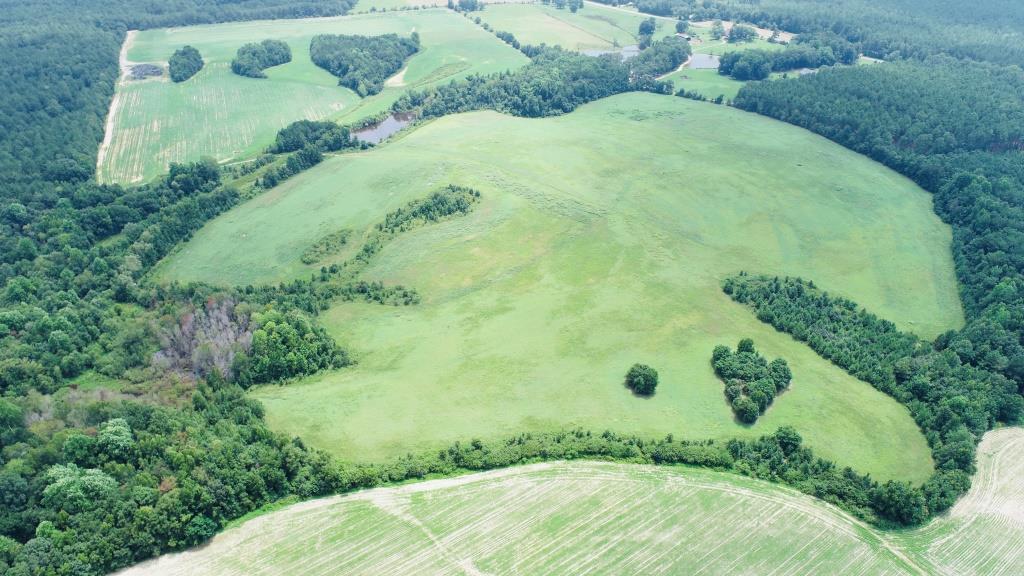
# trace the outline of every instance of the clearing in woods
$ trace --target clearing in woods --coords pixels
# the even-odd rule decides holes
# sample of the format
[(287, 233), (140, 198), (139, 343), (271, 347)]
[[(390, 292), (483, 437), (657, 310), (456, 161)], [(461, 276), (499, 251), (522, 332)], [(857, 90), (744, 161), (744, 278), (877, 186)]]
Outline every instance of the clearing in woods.
[[(733, 109), (669, 96), (626, 94), (594, 102), (561, 117), (528, 120), (485, 111), (436, 119), (379, 149), (337, 156), (213, 220), (159, 267), (160, 279), (242, 285), (306, 276), (330, 260), (307, 267), (299, 260), (305, 249), (336, 229), (366, 230), (395, 209), (450, 182), (479, 189), (484, 197), (472, 214), (403, 234), (376, 256), (363, 278), (418, 288), (424, 303), (410, 308), (341, 303), (319, 317), (337, 339), (357, 357), (357, 366), (255, 391), (272, 426), (349, 460), (376, 461), (476, 437), (488, 439), (575, 426), (655, 437), (723, 438), (756, 436), (792, 423), (819, 454), (880, 478), (923, 480), (932, 472), (928, 446), (904, 407), (761, 322), (720, 292), (720, 279), (741, 270), (805, 276), (924, 336), (934, 336), (962, 322), (950, 252), (950, 232), (932, 212), (930, 195), (880, 165), (802, 129)], [(709, 364), (712, 347), (751, 336), (768, 357), (786, 357), (795, 372), (794, 386), (751, 428), (736, 423)], [(623, 374), (634, 361), (653, 365), (662, 375), (654, 398), (634, 398), (622, 385)]]
[[(137, 183), (166, 172), (169, 163), (187, 161), (210, 155), (219, 161), (251, 157), (271, 142), (279, 129), (296, 120), (333, 118), (349, 122), (386, 110), (404, 90), (464, 77), (474, 73), (486, 74), (516, 68), (529, 59), (462, 16), (441, 8), (329, 18), (244, 22), (150, 30), (134, 33), (125, 58), (135, 62), (165, 62), (175, 49), (187, 44), (198, 48), (206, 65), (196, 76), (180, 84), (164, 79), (120, 82), (111, 115), (97, 177), (100, 182)], [(361, 101), (353, 91), (337, 86), (337, 78), (310, 62), (309, 41), (315, 34), (334, 33), (373, 35), (391, 33), (410, 35), (415, 29), (421, 36), (422, 50), (410, 59), (400, 84), (392, 83), (379, 94)], [(266, 70), (267, 79), (246, 78), (231, 73), (230, 63), (240, 45), (269, 38), (287, 41), (293, 52), (292, 62)]]
[(331, 574), (712, 574), (735, 573), (879, 575), (886, 574), (1012, 575), (1024, 573), (1024, 494), (1018, 481), (1024, 467), (1024, 429), (989, 432), (982, 444), (974, 487), (951, 513), (918, 530), (895, 534), (873, 529), (832, 506), (788, 488), (732, 474), (683, 467), (669, 468), (591, 462), (545, 463), (311, 501), (260, 516), (216, 536), (202, 549), (166, 556), (129, 569), (118, 576), (221, 576), (301, 573), (311, 576)]

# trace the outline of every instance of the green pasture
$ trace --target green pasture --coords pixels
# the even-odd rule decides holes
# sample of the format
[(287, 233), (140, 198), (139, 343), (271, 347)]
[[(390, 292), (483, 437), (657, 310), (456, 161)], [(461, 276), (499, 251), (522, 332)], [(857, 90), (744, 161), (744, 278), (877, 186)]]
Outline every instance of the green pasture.
[[(950, 255), (950, 232), (932, 212), (930, 196), (896, 173), (807, 131), (734, 109), (667, 96), (629, 94), (601, 100), (560, 118), (524, 119), (483, 112), (441, 118), (373, 151), (340, 155), (214, 220), (160, 266), (160, 279), (242, 285), (305, 276), (320, 267), (300, 264), (301, 253), (322, 236), (341, 228), (367, 229), (393, 210), (448, 183), (476, 187), (484, 197), (471, 215), (401, 235), (375, 258), (363, 277), (418, 288), (424, 303), (413, 308), (341, 303), (320, 318), (359, 362), (354, 367), (256, 391), (273, 426), (350, 460), (374, 460), (443, 446), (453, 441), (575, 426), (660, 437), (670, 433), (687, 438), (753, 436), (793, 423), (821, 455), (883, 478), (924, 479), (932, 469), (927, 445), (903, 406), (773, 330), (720, 292), (720, 279), (741, 270), (805, 276), (926, 337), (959, 325), (962, 319)], [(749, 336), (768, 357), (786, 357), (795, 373), (793, 385), (752, 428), (736, 424), (708, 360), (715, 344), (732, 344)], [(652, 399), (635, 398), (621, 385), (625, 371), (633, 362), (649, 363), (661, 372), (661, 385)]]
[[(496, 4), (486, 6), (485, 10), (474, 15), (478, 16), (496, 30), (510, 32), (523, 44), (537, 45), (541, 44), (556, 45), (572, 50), (603, 49), (637, 44), (639, 25), (647, 16), (593, 4), (587, 4), (575, 14), (566, 8), (561, 10), (540, 4)], [(674, 25), (670, 20), (657, 19), (655, 39), (674, 34)]]
[[(527, 58), (463, 17), (442, 8), (330, 18), (245, 22), (151, 30), (138, 33), (126, 55), (131, 62), (164, 62), (174, 50), (189, 43), (202, 53), (207, 66), (196, 76), (180, 85), (161, 79), (123, 83), (119, 86), (112, 139), (103, 155), (98, 174), (99, 181), (127, 183), (143, 181), (165, 172), (168, 164), (208, 156), (224, 161), (252, 156), (270, 144), (278, 130), (293, 121), (305, 118), (351, 121), (386, 110), (397, 97), (409, 88), (450, 81), (474, 73), (486, 74), (525, 65)], [(353, 91), (337, 86), (337, 79), (309, 61), (309, 38), (322, 32), (372, 35), (388, 33), (411, 34), (414, 30), (420, 34), (423, 48), (380, 94), (361, 101)], [(266, 70), (269, 79), (252, 79), (231, 74), (230, 63), (239, 45), (269, 38), (285, 40), (293, 50), (293, 62)]]
[(670, 74), (662, 79), (672, 81), (674, 86), (674, 92), (683, 89), (690, 91), (695, 91), (709, 99), (714, 99), (720, 95), (724, 96), (726, 100), (732, 100), (746, 83), (720, 74), (717, 70), (709, 69), (698, 69), (684, 68)]

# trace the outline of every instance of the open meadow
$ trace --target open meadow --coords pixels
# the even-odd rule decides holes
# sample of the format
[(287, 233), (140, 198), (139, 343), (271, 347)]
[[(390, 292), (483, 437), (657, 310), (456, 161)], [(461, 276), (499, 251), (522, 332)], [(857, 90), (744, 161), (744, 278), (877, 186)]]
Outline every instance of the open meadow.
[[(175, 84), (165, 78), (119, 82), (110, 138), (101, 151), (97, 178), (102, 182), (136, 183), (166, 172), (168, 164), (210, 156), (221, 162), (255, 156), (272, 141), (277, 131), (295, 120), (332, 118), (348, 123), (386, 110), (400, 94), (411, 88), (449, 81), (477, 73), (486, 74), (520, 67), (528, 58), (460, 15), (444, 9), (435, 9), (326, 18), (245, 22), (149, 30), (133, 34), (126, 55), (129, 62), (165, 62), (174, 50), (188, 44), (198, 48), (206, 65), (194, 78)], [(337, 85), (339, 80), (310, 61), (309, 40), (319, 33), (372, 35), (394, 33), (406, 36), (415, 31), (421, 35), (421, 50), (409, 60), (408, 66), (389, 81), (381, 93), (362, 100), (351, 90)], [(230, 63), (241, 44), (275, 38), (287, 42), (293, 52), (292, 62), (266, 70), (267, 79), (252, 79), (231, 73)]]
[(983, 443), (975, 487), (951, 513), (920, 529), (901, 534), (881, 531), (867, 526), (830, 505), (790, 489), (740, 476), (690, 468), (668, 468), (589, 462), (540, 464), (311, 501), (258, 517), (219, 535), (203, 549), (160, 558), (123, 572), (120, 576), (220, 576), (300, 573), (312, 576), (331, 574), (715, 574), (732, 573), (890, 575), (912, 574), (1009, 575), (1024, 571), (1024, 526), (1020, 512), (1024, 507), (1017, 479), (1024, 454), (1024, 430), (1010, 429), (990, 433)]
[(675, 91), (682, 90), (697, 92), (707, 98), (713, 100), (719, 96), (723, 96), (724, 100), (732, 100), (746, 82), (736, 80), (730, 77), (719, 74), (716, 69), (702, 69), (682, 68), (662, 78), (673, 83)]
[[(767, 326), (720, 292), (720, 279), (741, 270), (805, 276), (924, 336), (934, 336), (962, 322), (949, 251), (950, 232), (931, 211), (931, 198), (907, 180), (873, 162), (800, 129), (728, 108), (666, 96), (631, 94), (604, 99), (557, 118), (523, 119), (487, 112), (451, 116), (427, 124), (378, 149), (336, 157), (212, 221), (158, 268), (159, 279), (241, 285), (305, 276), (320, 266), (301, 264), (301, 253), (320, 238), (342, 228), (366, 230), (390, 211), (449, 183), (475, 187), (484, 195), (478, 208), (467, 216), (406, 233), (384, 248), (363, 277), (417, 288), (424, 302), (414, 308), (342, 303), (320, 316), (337, 340), (355, 355), (357, 366), (255, 391), (272, 426), (349, 460), (370, 461), (444, 446), (453, 441), (575, 426), (657, 437), (670, 433), (689, 438), (755, 436), (792, 423), (820, 455), (881, 478), (925, 479), (932, 469), (927, 444), (904, 407)], [(768, 357), (784, 357), (794, 369), (794, 384), (752, 428), (736, 423), (709, 364), (712, 347), (751, 336)], [(654, 398), (636, 398), (621, 386), (625, 370), (634, 362), (648, 362), (662, 373)]]
[[(485, 10), (472, 16), (478, 16), (496, 30), (511, 32), (521, 43), (536, 45), (542, 44), (557, 45), (569, 50), (609, 50), (613, 48), (637, 44), (639, 25), (647, 16), (600, 5), (587, 3), (576, 14), (567, 9), (558, 9), (552, 6), (537, 4), (488, 4)], [(666, 19), (657, 19), (654, 39), (674, 34), (674, 23)]]

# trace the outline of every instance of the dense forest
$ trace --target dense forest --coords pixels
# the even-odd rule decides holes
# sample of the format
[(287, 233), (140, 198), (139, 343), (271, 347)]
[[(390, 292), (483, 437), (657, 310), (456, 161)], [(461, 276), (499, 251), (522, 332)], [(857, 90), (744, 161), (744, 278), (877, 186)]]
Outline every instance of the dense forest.
[(339, 78), (339, 85), (349, 88), (363, 97), (379, 93), (383, 88), (385, 81), (403, 67), (406, 60), (419, 50), (419, 35), (414, 31), (410, 38), (402, 38), (395, 34), (372, 36), (338, 35), (318, 35), (312, 38), (310, 46), (310, 55), (313, 63)]
[(169, 76), (173, 82), (182, 82), (192, 77), (202, 69), (204, 64), (203, 60), (198, 50), (191, 46), (184, 46), (173, 53), (168, 62), (169, 70)]

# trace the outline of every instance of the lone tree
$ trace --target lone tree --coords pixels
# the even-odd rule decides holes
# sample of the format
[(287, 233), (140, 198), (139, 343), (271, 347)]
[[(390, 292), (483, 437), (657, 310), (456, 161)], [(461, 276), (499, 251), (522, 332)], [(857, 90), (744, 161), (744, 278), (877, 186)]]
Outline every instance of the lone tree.
[(653, 394), (658, 383), (658, 374), (656, 370), (649, 366), (640, 363), (632, 365), (626, 376), (626, 385), (637, 394), (641, 395), (648, 396)]

